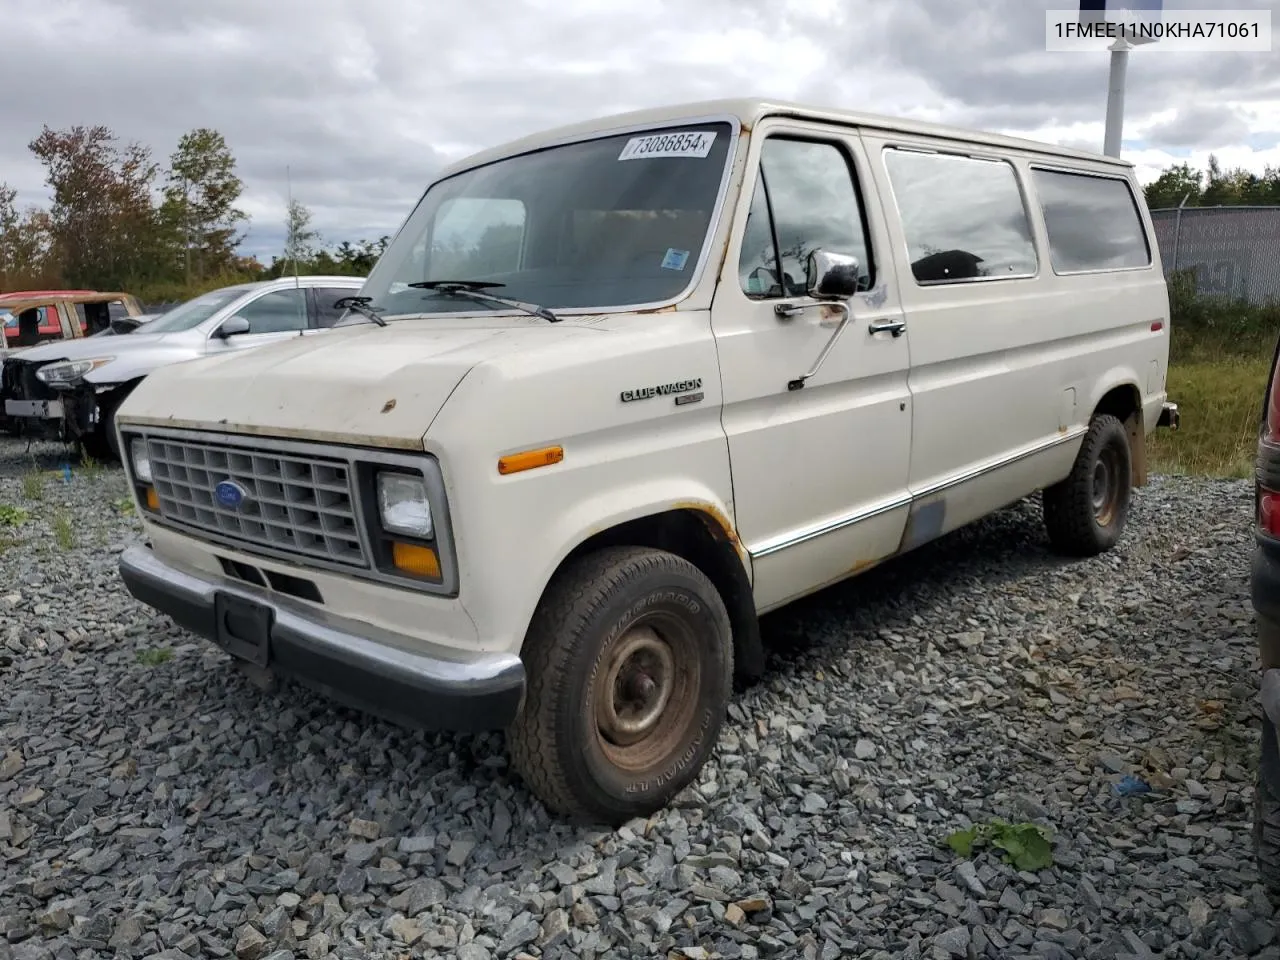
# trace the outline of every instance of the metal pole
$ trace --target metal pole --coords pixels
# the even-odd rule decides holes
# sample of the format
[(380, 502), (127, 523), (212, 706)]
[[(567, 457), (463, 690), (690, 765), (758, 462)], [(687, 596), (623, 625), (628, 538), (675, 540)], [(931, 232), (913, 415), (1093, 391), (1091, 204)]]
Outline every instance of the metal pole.
[(1109, 84), (1104, 145), (1104, 153), (1109, 156), (1120, 158), (1123, 121), (1126, 71), (1128, 57), (1131, 46), (1122, 36), (1109, 49), (1111, 53)]
[(1178, 207), (1175, 222), (1175, 236), (1174, 240), (1172, 272), (1176, 272), (1178, 268), (1178, 260), (1180, 241), (1180, 228), (1182, 213), (1184, 207), (1190, 195), (1190, 190), (1184, 196)]

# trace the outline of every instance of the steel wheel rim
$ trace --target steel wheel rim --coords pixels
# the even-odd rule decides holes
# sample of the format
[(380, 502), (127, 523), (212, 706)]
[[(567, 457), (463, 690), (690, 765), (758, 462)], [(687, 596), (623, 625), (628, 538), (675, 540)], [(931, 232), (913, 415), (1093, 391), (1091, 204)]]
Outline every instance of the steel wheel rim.
[(1096, 522), (1102, 526), (1109, 526), (1114, 519), (1120, 495), (1119, 484), (1120, 466), (1118, 457), (1114, 449), (1108, 448), (1102, 451), (1094, 465), (1092, 481), (1091, 500)]
[(696, 710), (700, 668), (692, 631), (675, 617), (651, 614), (624, 629), (602, 662), (592, 689), (594, 723), (597, 743), (610, 762), (629, 771), (641, 771), (665, 760), (683, 739)]

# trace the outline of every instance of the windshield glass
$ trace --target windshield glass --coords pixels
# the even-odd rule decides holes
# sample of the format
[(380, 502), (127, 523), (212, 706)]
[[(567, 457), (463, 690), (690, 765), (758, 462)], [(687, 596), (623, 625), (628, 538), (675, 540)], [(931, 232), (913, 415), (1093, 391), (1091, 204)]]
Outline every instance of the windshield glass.
[(672, 300), (687, 288), (700, 258), (719, 194), (732, 131), (726, 122), (647, 131), (564, 145), (513, 157), (462, 173), (432, 186), (370, 275), (362, 291), (386, 315), (509, 309), (408, 286), (412, 283), (443, 280), (496, 282), (493, 293), (550, 308), (608, 308)]
[(163, 333), (189, 330), (195, 327), (236, 298), (246, 293), (248, 288), (242, 286), (224, 288), (207, 293), (186, 302), (146, 324), (146, 333)]

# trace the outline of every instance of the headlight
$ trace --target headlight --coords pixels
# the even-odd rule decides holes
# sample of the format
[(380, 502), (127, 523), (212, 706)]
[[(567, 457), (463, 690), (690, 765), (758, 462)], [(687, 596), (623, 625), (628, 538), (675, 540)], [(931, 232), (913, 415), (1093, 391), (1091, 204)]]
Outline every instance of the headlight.
[(50, 385), (71, 384), (81, 379), (94, 369), (112, 361), (114, 357), (102, 357), (97, 358), (51, 363), (39, 368), (36, 372), (36, 377), (43, 382)]
[(152, 482), (152, 470), (145, 440), (141, 438), (134, 438), (130, 445), (130, 457), (136, 481), (148, 484)]
[(377, 475), (377, 488), (379, 515), (383, 529), (389, 533), (423, 539), (431, 539), (434, 533), (432, 516), (425, 481), (419, 476), (390, 472), (384, 472)]

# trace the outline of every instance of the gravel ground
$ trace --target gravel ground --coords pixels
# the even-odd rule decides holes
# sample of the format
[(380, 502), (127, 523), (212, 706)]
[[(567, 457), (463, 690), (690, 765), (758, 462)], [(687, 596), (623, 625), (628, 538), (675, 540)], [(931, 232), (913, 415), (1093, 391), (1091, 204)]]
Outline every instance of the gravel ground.
[[(429, 736), (402, 731), (293, 688), (265, 696), (229, 668), (227, 657), (131, 600), (116, 578), (116, 553), (140, 535), (118, 470), (47, 475), (35, 500), (26, 446), (0, 440), (0, 502), (30, 512), (20, 525), (0, 506), (0, 818), (0, 957), (366, 957), (843, 957), (1280, 957), (1271, 911), (1251, 864), (1249, 832), (1257, 735), (1253, 641), (1247, 595), (1250, 495), (1247, 483), (1158, 478), (1138, 494), (1123, 545), (1101, 559), (1066, 563), (1048, 554), (1035, 503), (1026, 503), (766, 619), (771, 676), (735, 699), (719, 750), (701, 778), (669, 811), (611, 832), (556, 824), (507, 771), (500, 737)], [(985, 850), (964, 861), (944, 845), (949, 832), (994, 815), (1053, 827), (1055, 865), (1020, 873)], [(1120, 797), (1113, 786), (1131, 772), (1156, 788), (1146, 796)], [(43, 469), (59, 469), (58, 448), (36, 450)]]

